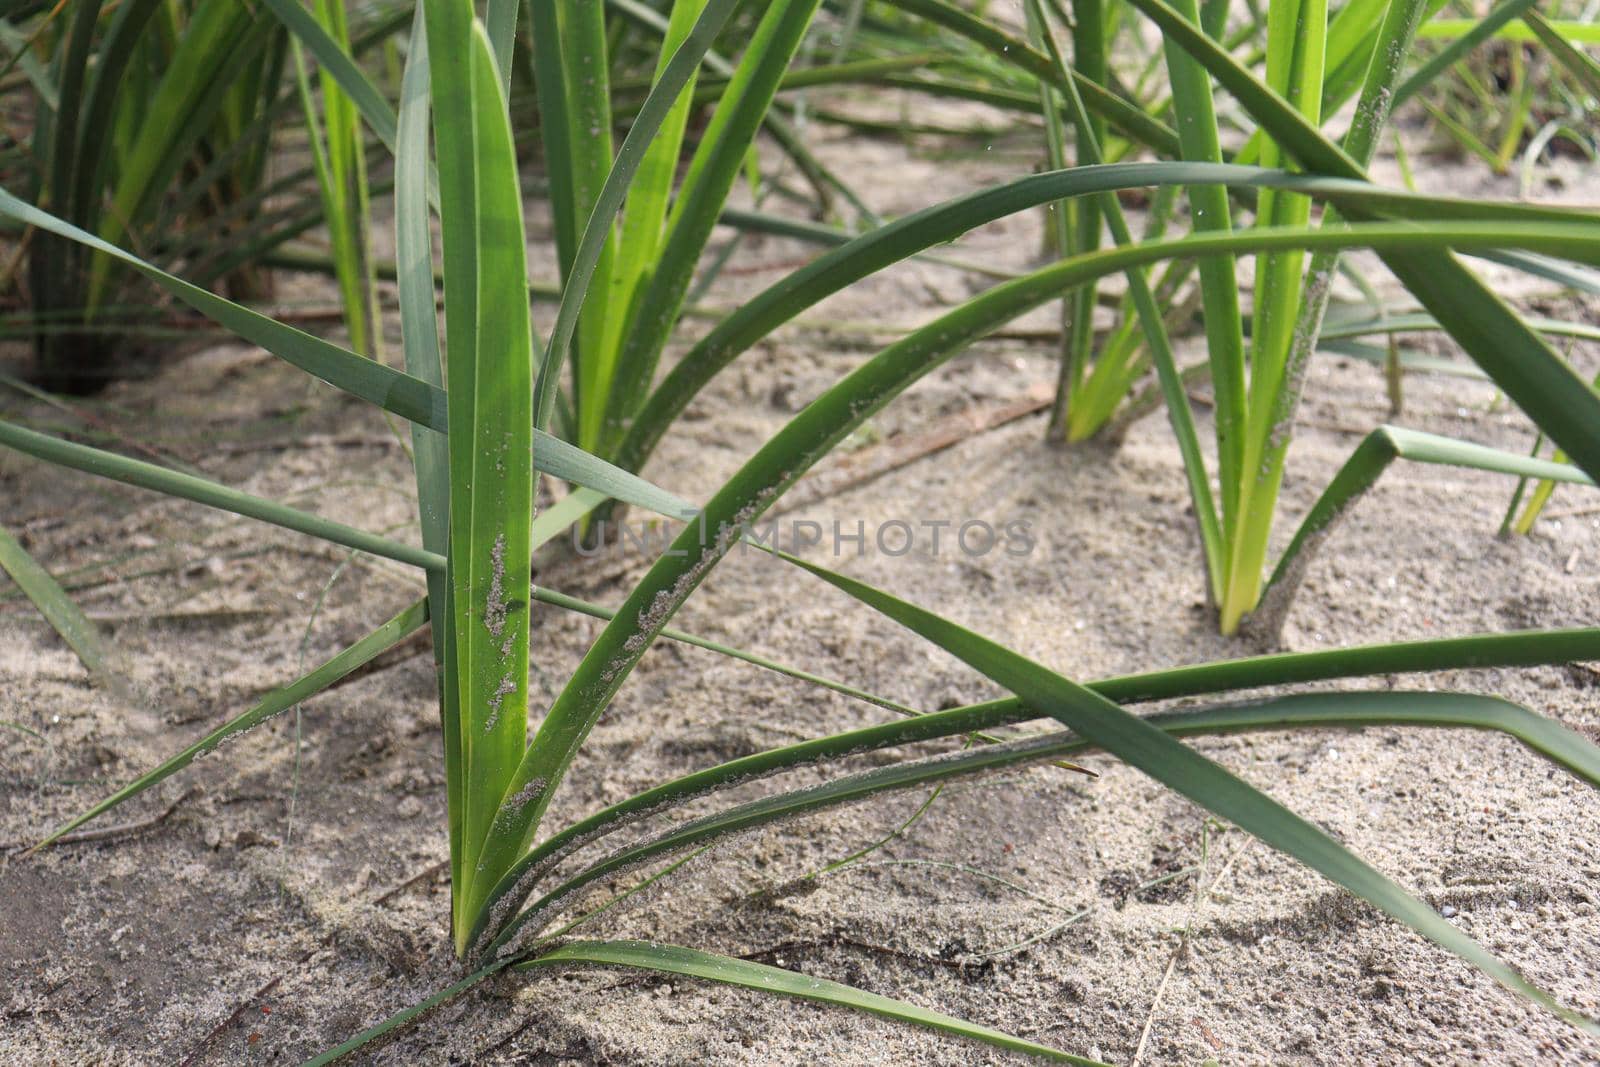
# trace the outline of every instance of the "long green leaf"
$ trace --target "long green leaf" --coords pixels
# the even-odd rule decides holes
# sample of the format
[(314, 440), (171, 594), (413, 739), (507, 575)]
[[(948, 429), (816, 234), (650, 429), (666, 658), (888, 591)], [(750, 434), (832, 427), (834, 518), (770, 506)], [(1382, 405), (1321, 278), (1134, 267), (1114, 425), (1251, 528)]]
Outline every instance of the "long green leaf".
[(77, 655), (91, 675), (97, 678), (110, 678), (111, 650), (93, 622), (88, 619), (52, 575), (31, 556), (9, 531), (0, 526), (0, 566), (38, 609), (40, 613)]
[(0, 213), (58, 236), (73, 240), (118, 260), (140, 272), (174, 296), (232, 332), (330, 384), (407, 419), (443, 432), (447, 419), (444, 392), (297, 329), (250, 310), (167, 273), (136, 256), (24, 202), (4, 189), (0, 189)]
[(1600, 1036), (1600, 1023), (1568, 1009), (1386, 876), (1375, 870), (1322, 830), (1212, 762), (1107, 699), (945, 619), (858, 582), (819, 568), (808, 568), (829, 583), (942, 648), (1088, 740), (1184, 796), (1324, 875), (1349, 891), (1585, 1032)]
[[(436, 389), (444, 383), (435, 295), (429, 199), (430, 62), (423, 5), (415, 8), (406, 67), (403, 75), (395, 144), (395, 206), (396, 274), (406, 372)], [(447, 566), (429, 570), (427, 575), (433, 654), (439, 691), (441, 725), (444, 741), (448, 816), (453, 878), (462, 868), (464, 790), (458, 656)], [(448, 439), (413, 422), (412, 442), (423, 548), (444, 558), (449, 552), (450, 497)]]
[(315, 669), (287, 685), (268, 694), (252, 708), (221, 726), (94, 806), (50, 833), (35, 848), (44, 847), (70, 831), (173, 775), (198, 759), (211, 753), (232, 738), (303, 702), (356, 670), (422, 627), (428, 620), (427, 601), (423, 600), (413, 604), (370, 634)]
[(1099, 1061), (1087, 1059), (928, 1009), (838, 983), (763, 964), (676, 946), (640, 941), (579, 941), (569, 943), (517, 966), (522, 970), (592, 966), (625, 967), (705, 980), (839, 1006), (977, 1041), (996, 1047), (1059, 1062), (1099, 1067)]
[(59, 466), (63, 466), (259, 520), (337, 544), (426, 569), (442, 568), (445, 560), (430, 551), (409, 546), (222, 485), (203, 478), (80, 444), (65, 441), (0, 420), (0, 444)]
[[(460, 897), (465, 896), (475, 877), (480, 844), (523, 749), (526, 736), (531, 579), (533, 347), (526, 286), (525, 237), (513, 139), (492, 47), (480, 23), (473, 23), (468, 68), (475, 157), (472, 161), (476, 276), (474, 349), (450, 351), (450, 396), (462, 388), (474, 391), (468, 418), (451, 432), (451, 594), (460, 679), (460, 717), (465, 777)], [(447, 302), (447, 319), (456, 314)]]
[(1272, 637), (1279, 634), (1290, 605), (1318, 548), (1395, 459), (1594, 486), (1592, 478), (1564, 463), (1546, 461), (1493, 448), (1400, 427), (1384, 426), (1368, 434), (1313, 504), (1275, 568), (1251, 623)]
[(1357, 182), (1298, 177), (1261, 169), (1209, 163), (1144, 163), (1089, 166), (1025, 177), (915, 212), (835, 248), (742, 304), (688, 350), (652, 394), (614, 457), (618, 466), (637, 471), (677, 417), (712, 378), (774, 329), (855, 281), (994, 220), (1056, 200), (1153, 185), (1226, 185), (1237, 188), (1275, 185), (1334, 201), (1347, 209), (1365, 205), (1370, 212), (1407, 218), (1480, 220), (1485, 217), (1583, 221), (1584, 216), (1519, 205), (1486, 205), (1478, 201), (1424, 197)]
[[(626, 870), (687, 849), (708, 847), (729, 836), (818, 811), (904, 790), (1077, 754), (1099, 747), (1079, 734), (1067, 731), (891, 764), (742, 803), (697, 819), (685, 821), (589, 864), (514, 917), (487, 946), (486, 953), (512, 956), (578, 891)], [(1389, 726), (1477, 729), (1505, 733), (1592, 785), (1600, 785), (1600, 748), (1560, 724), (1499, 698), (1453, 693), (1384, 691), (1297, 694), (1285, 697), (1159, 713), (1141, 721), (1172, 737), (1194, 737), (1258, 731)], [(1013, 700), (992, 702), (824, 737), (752, 755), (675, 779), (596, 813), (539, 847), (496, 888), (494, 913), (509, 913), (544, 876), (573, 851), (662, 810), (775, 773), (900, 745), (970, 734), (974, 726), (1000, 726), (1044, 717), (1026, 704)]]

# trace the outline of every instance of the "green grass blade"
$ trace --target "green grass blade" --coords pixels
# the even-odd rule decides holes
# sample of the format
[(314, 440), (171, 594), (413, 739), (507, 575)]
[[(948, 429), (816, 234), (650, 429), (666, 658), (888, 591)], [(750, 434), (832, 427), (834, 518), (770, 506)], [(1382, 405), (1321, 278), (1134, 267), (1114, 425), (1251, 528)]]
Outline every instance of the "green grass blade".
[(428, 620), (427, 602), (423, 600), (415, 603), (370, 634), (315, 669), (287, 685), (268, 694), (247, 711), (223, 725), (49, 834), (35, 848), (44, 847), (69, 832), (180, 771), (197, 759), (209, 754), (232, 738), (303, 702), (356, 670), (422, 627)]
[[(1204, 324), (1213, 384), (1223, 543), (1232, 543), (1239, 518), (1239, 493), (1245, 437), (1246, 403), (1245, 347), (1235, 266), (1231, 259), (1211, 258), (1199, 263)], [(1185, 160), (1220, 163), (1223, 159), (1210, 76), (1192, 57), (1168, 40), (1165, 52), (1182, 155)], [(1187, 192), (1195, 230), (1227, 231), (1233, 228), (1227, 190), (1219, 186), (1191, 186)], [(1196, 0), (1179, 0), (1176, 11), (1197, 26), (1201, 20)]]
[(1092, 682), (1089, 687), (1119, 704), (1206, 695), (1242, 689), (1398, 673), (1565, 664), (1600, 658), (1600, 627), (1562, 630), (1495, 633), (1304, 652), (1281, 653), (1172, 668)]
[(641, 107), (622, 144), (586, 224), (566, 277), (554, 327), (539, 370), (535, 408), (535, 427), (545, 429), (555, 406), (560, 370), (567, 357), (587, 294), (612, 235), (614, 222), (633, 179), (652, 141), (671, 113), (675, 102), (738, 4), (738, 0), (709, 0), (681, 46), (675, 51)]
[(222, 485), (197, 476), (46, 435), (0, 420), (0, 444), (59, 466), (66, 467), (259, 520), (324, 540), (425, 569), (442, 568), (444, 560), (434, 553), (409, 546)]
[(1036, 719), (1039, 714), (1014, 701), (975, 705), (837, 734), (755, 754), (686, 775), (621, 801), (569, 826), (539, 844), (510, 869), (495, 888), (473, 937), (475, 945), (488, 941), (485, 951), (498, 951), (522, 936), (521, 932), (559, 900), (608, 873), (657, 855), (706, 842), (730, 833), (892, 789), (907, 788), (957, 774), (967, 774), (1055, 756), (1055, 748), (1040, 756), (1032, 747), (994, 747), (953, 762), (899, 764), (809, 789), (775, 795), (675, 828), (666, 835), (626, 849), (592, 867), (507, 924), (514, 910), (557, 864), (578, 849), (650, 815), (719, 791), (799, 767), (885, 748), (974, 733), (982, 729)]
[(693, 505), (645, 480), (542, 431), (534, 431), (534, 447), (538, 468), (543, 473), (669, 517), (686, 520), (693, 519), (699, 512)]
[[(395, 187), (396, 273), (405, 368), (410, 375), (436, 388), (444, 383), (435, 295), (429, 189), (430, 64), (423, 6), (416, 6), (406, 65), (403, 75), (395, 141)], [(452, 880), (458, 879), (462, 868), (464, 781), (456, 640), (447, 566), (428, 570), (428, 598), (444, 748)], [(412, 445), (423, 548), (442, 557), (448, 556), (450, 512), (448, 440), (445, 435), (412, 423)]]
[(1493, 37), (1500, 28), (1512, 22), (1533, 7), (1534, 0), (1507, 0), (1495, 7), (1469, 31), (1458, 37), (1423, 64), (1396, 88), (1394, 96), (1394, 106), (1399, 106), (1435, 80), (1445, 71), (1463, 58), (1485, 41)]
[(501, 960), (485, 965), (420, 1002), (390, 1016), (336, 1047), (305, 1061), (302, 1067), (326, 1067), (372, 1044), (397, 1029), (408, 1024), (504, 970), (514, 960)]
[[(579, 890), (631, 867), (692, 848), (706, 848), (728, 835), (897, 791), (1091, 751), (1101, 746), (1072, 732), (1035, 737), (893, 764), (743, 803), (673, 827), (652, 838), (625, 847), (588, 866), (517, 915), (485, 951), (513, 955), (543, 925), (539, 922)], [(1592, 785), (1600, 785), (1600, 749), (1581, 735), (1527, 709), (1498, 698), (1467, 694), (1384, 691), (1315, 693), (1157, 713), (1141, 721), (1173, 738), (1248, 732), (1383, 726), (1466, 728), (1505, 733)], [(494, 913), (508, 913), (544, 875), (577, 849), (663, 809), (780, 772), (885, 748), (971, 734), (976, 728), (1004, 726), (1045, 717), (1017, 699), (990, 702), (824, 737), (752, 755), (675, 779), (609, 807), (540, 845), (496, 889)]]
[[(662, 630), (661, 637), (717, 653), (804, 682), (905, 715), (919, 715), (920, 711), (907, 705), (866, 691), (854, 686), (818, 675), (741, 649), (668, 627)], [(535, 588), (534, 595), (536, 601), (605, 621), (610, 621), (617, 614), (613, 610), (546, 588)]]
[(684, 296), (722, 208), (742, 168), (779, 85), (814, 16), (820, 0), (773, 0), (767, 7), (691, 161), (667, 221), (667, 233), (649, 276), (631, 308), (605, 410), (608, 421), (605, 438), (615, 442), (639, 407), (682, 308)]
[(1075, 732), (1177, 792), (1306, 865), (1417, 932), (1449, 950), (1510, 989), (1525, 996), (1586, 1033), (1600, 1034), (1600, 1024), (1567, 1008), (1383, 874), (1366, 864), (1325, 832), (1214, 763), (1109, 700), (932, 613), (840, 575), (809, 567), (826, 581), (954, 655)]
[(112, 651), (98, 630), (49, 572), (32, 557), (9, 531), (0, 526), (0, 568), (5, 571), (79, 658), (91, 675), (97, 679), (112, 678), (111, 664)]
[(301, 0), (262, 0), (273, 14), (316, 59), (319, 65), (347, 96), (367, 125), (391, 153), (397, 152), (398, 118), (393, 107), (355, 62), (348, 49), (348, 44), (335, 39)]
[(457, 424), (451, 435), (451, 591), (460, 678), (460, 715), (464, 766), (462, 871), (468, 880), (457, 892), (464, 896), (478, 874), (479, 847), (525, 744), (528, 692), (531, 555), (530, 538), (533, 506), (532, 435), (533, 350), (527, 291), (523, 217), (512, 133), (491, 45), (480, 23), (473, 23), (468, 67), (474, 147), (475, 262), (478, 266), (473, 350), (451, 350), (451, 396), (459, 386), (474, 390), (470, 422)]
[[(438, 172), (438, 213), (445, 271), (445, 348), (451, 358), (446, 367), (450, 416), (450, 495), (450, 632), (454, 671), (442, 684), (453, 689), (453, 703), (444, 706), (456, 714), (458, 773), (449, 790), (460, 804), (450, 818), (459, 835), (451, 841), (451, 934), (458, 939), (468, 922), (461, 911), (472, 881), (477, 844), (472, 813), (474, 720), (482, 723), (487, 707), (473, 708), (466, 679), (472, 671), (472, 648), (484, 615), (469, 597), (472, 580), (472, 540), (475, 411), (478, 367), (478, 219), (478, 122), (474, 96), (474, 4), (462, 0), (421, 0), (429, 60), (429, 84)], [(519, 226), (516, 240), (524, 240)]]
[(551, 541), (583, 519), (612, 498), (607, 494), (584, 487), (577, 487), (563, 497), (554, 505), (536, 514), (531, 529), (530, 539), (532, 549), (536, 551), (545, 544)]
[(1317, 550), (1343, 518), (1395, 459), (1465, 468), (1530, 478), (1542, 478), (1594, 486), (1593, 479), (1570, 466), (1400, 427), (1383, 426), (1368, 435), (1341, 468), (1306, 515), (1275, 568), (1252, 620), (1268, 634), (1278, 635), (1290, 605)]
[(461, 979), (420, 1002), (390, 1016), (336, 1047), (305, 1061), (302, 1067), (327, 1067), (362, 1049), (485, 981), (509, 966), (514, 960), (503, 960), (491, 963), (470, 973)]
[(777, 967), (677, 946), (641, 941), (580, 941), (567, 944), (517, 966), (521, 970), (582, 966), (625, 967), (721, 983), (838, 1006), (978, 1041), (991, 1046), (1054, 1061), (1096, 1067), (1099, 1063), (938, 1012), (824, 979), (813, 978)]
[(275, 355), (338, 388), (372, 402), (397, 415), (442, 431), (446, 427), (447, 415), (443, 392), (314, 336), (250, 310), (178, 278), (109, 243), (28, 204), (0, 188), (0, 213), (58, 236), (73, 240), (127, 264), (185, 303), (242, 338), (267, 349)]

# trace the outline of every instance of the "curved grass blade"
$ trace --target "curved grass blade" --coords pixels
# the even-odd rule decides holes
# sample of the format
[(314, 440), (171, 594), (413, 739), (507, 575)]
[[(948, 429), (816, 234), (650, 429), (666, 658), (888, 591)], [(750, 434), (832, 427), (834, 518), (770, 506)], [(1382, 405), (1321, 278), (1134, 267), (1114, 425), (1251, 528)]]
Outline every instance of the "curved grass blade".
[(688, 502), (627, 471), (541, 430), (535, 430), (533, 439), (538, 468), (541, 472), (667, 517), (685, 520), (693, 520), (700, 510)]
[[(731, 832), (889, 789), (922, 784), (928, 778), (909, 763), (761, 800), (678, 827), (660, 839), (625, 850), (585, 871), (508, 924), (513, 912), (553, 868), (575, 850), (651, 814), (669, 810), (692, 799), (798, 767), (885, 748), (977, 732), (989, 728), (1038, 718), (1038, 714), (1013, 701), (987, 703), (863, 728), (750, 755), (677, 778), (608, 807), (552, 835), (518, 861), (495, 886), (470, 938), (476, 946), (493, 937), (485, 951), (499, 951), (526, 925), (560, 899), (596, 878), (664, 852), (714, 839)], [(963, 753), (964, 759), (934, 774), (964, 774), (1034, 759), (1033, 749), (996, 745), (976, 753)], [(1053, 758), (1053, 750), (1037, 759)]]
[[(847, 684), (728, 645), (672, 628), (667, 626), (660, 634), (664, 638), (710, 651), (801, 681), (908, 716), (923, 715), (920, 710)], [(616, 612), (599, 605), (546, 588), (534, 588), (534, 599), (558, 608), (608, 622), (615, 617)]]
[[(624, 847), (581, 870), (510, 921), (485, 951), (514, 956), (558, 906), (589, 884), (667, 855), (710, 847), (723, 838), (819, 810), (862, 801), (883, 794), (1086, 752), (1101, 747), (1074, 732), (1063, 732), (898, 763), (754, 800), (675, 826), (657, 836)], [(1600, 748), (1559, 724), (1500, 698), (1454, 693), (1385, 691), (1307, 694), (1159, 713), (1141, 721), (1171, 737), (1194, 737), (1249, 732), (1382, 726), (1467, 728), (1505, 733), (1592, 785), (1600, 786)], [(1002, 726), (1044, 717), (1016, 701), (996, 701), (785, 746), (681, 777), (607, 808), (565, 832), (516, 869), (518, 878), (503, 880), (494, 910), (508, 914), (561, 859), (605, 835), (659, 811), (762, 777), (812, 764), (904, 744), (959, 736), (975, 724)]]
[(419, 600), (367, 636), (294, 682), (270, 693), (249, 710), (220, 727), (49, 834), (33, 848), (41, 848), (103, 813), (150, 788), (215, 750), (227, 741), (308, 699), (367, 663), (423, 626), (428, 620), (427, 600)]
[[(1381, 674), (1574, 662), (1600, 656), (1600, 628), (1484, 635), (1256, 657), (1171, 669), (1090, 683), (1089, 688), (1123, 703), (1216, 693), (1223, 690)], [(471, 939), (477, 942), (488, 922), (487, 911), (506, 914), (500, 902), (510, 893), (520, 897), (569, 851), (622, 822), (728, 783), (743, 782), (783, 766), (962, 732), (990, 741), (981, 730), (1035, 718), (1014, 697), (941, 713), (926, 714), (862, 691), (665, 627), (662, 636), (695, 644), (906, 714), (923, 716), (917, 723), (896, 723), (790, 747), (777, 753), (747, 757), (639, 795), (561, 831), (521, 858), (496, 887)], [(542, 602), (608, 619), (617, 613), (550, 591), (534, 591)]]
[(397, 1029), (413, 1021), (502, 971), (515, 961), (510, 958), (489, 963), (422, 1001), (395, 1014), (356, 1035), (342, 1044), (305, 1061), (302, 1067), (325, 1067), (367, 1047)]
[(1578, 213), (1511, 205), (1489, 205), (1464, 199), (1433, 198), (1378, 188), (1367, 183), (1291, 176), (1282, 172), (1223, 164), (1166, 162), (1086, 166), (1058, 172), (1032, 175), (913, 213), (834, 248), (740, 306), (691, 347), (650, 396), (615, 455), (617, 466), (637, 471), (676, 419), (708, 382), (761, 338), (851, 283), (994, 220), (1054, 201), (1138, 187), (1227, 185), (1236, 188), (1277, 186), (1330, 200), (1348, 209), (1366, 204), (1372, 212), (1408, 218), (1482, 220), (1489, 213), (1506, 220), (1593, 221)]
[(130, 266), (191, 307), (232, 332), (330, 384), (407, 419), (443, 431), (447, 418), (443, 392), (321, 339), (257, 313), (167, 273), (136, 256), (28, 204), (0, 188), (0, 213), (103, 253)]
[(625, 967), (706, 980), (843, 1007), (977, 1041), (996, 1047), (1058, 1062), (1095, 1067), (1103, 1067), (1098, 1061), (1084, 1058), (918, 1006), (828, 980), (814, 978), (776, 967), (682, 947), (642, 941), (581, 941), (569, 943), (516, 966), (517, 970), (581, 966)]
[(98, 680), (113, 678), (110, 666), (112, 651), (95, 625), (81, 610), (49, 572), (33, 558), (7, 529), (0, 527), (0, 569), (5, 571), (78, 657), (90, 674)]
[(1600, 1024), (1564, 1006), (1386, 876), (1369, 866), (1322, 830), (1222, 768), (1107, 699), (941, 617), (849, 578), (801, 563), (804, 567), (868, 606), (912, 630), (1113, 755), (1319, 873), (1586, 1033), (1600, 1036)]
[(1290, 605), (1315, 554), (1343, 518), (1395, 459), (1473, 469), (1530, 478), (1594, 485), (1593, 479), (1570, 466), (1400, 427), (1384, 426), (1371, 432), (1348, 459), (1307, 514), (1277, 564), (1251, 620), (1251, 626), (1274, 638), (1280, 633)]
[(59, 465), (259, 520), (317, 538), (421, 568), (436, 569), (444, 566), (443, 558), (426, 550), (408, 546), (192, 475), (76, 443), (65, 441), (0, 420), (0, 444)]
[[(639, 583), (583, 659), (546, 716), (506, 792), (485, 846), (486, 868), (502, 874), (520, 857), (580, 744), (638, 660), (676, 610), (754, 521), (815, 462), (893, 397), (999, 323), (1042, 304), (1086, 280), (1169, 256), (1278, 246), (1336, 247), (1428, 244), (1451, 247), (1475, 244), (1477, 235), (1498, 245), (1582, 246), (1595, 240), (1594, 228), (1575, 224), (1449, 224), (1426, 227), (1375, 224), (1336, 231), (1252, 231), (1235, 234), (1201, 234), (1172, 241), (1106, 250), (1070, 259), (990, 290), (897, 343), (855, 371), (795, 417), (721, 488), (698, 521), (682, 533)], [(475, 917), (486, 901), (479, 895), (465, 911)]]

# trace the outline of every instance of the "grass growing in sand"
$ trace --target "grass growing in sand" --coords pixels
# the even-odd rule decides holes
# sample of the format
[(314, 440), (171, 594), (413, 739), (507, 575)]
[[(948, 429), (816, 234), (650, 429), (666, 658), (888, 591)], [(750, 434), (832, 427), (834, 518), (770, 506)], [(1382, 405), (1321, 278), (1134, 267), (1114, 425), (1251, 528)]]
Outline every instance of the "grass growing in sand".
[[(1517, 312), (1489, 292), (1455, 253), (1558, 257), (1573, 269), (1600, 264), (1600, 222), (1580, 212), (1422, 196), (1373, 184), (1365, 174), (1424, 12), (1421, 3), (1351, 4), (1334, 17), (1315, 0), (1274, 0), (1265, 17), (1261, 77), (1218, 42), (1202, 11), (1152, 0), (1086, 7), (1071, 24), (1056, 3), (1027, 0), (1022, 38), (940, 0), (849, 6), (839, 27), (841, 50), (909, 17), (927, 35), (955, 34), (1012, 78), (1028, 77), (1057, 165), (846, 237), (718, 321), (656, 385), (656, 365), (681, 320), (695, 268), (817, 19), (819, 0), (677, 0), (645, 50), (649, 89), (629, 105), (625, 136), (613, 147), (612, 41), (622, 32), (598, 4), (539, 4), (519, 30), (519, 3), (423, 0), (411, 20), (397, 107), (354, 64), (341, 19), (277, 0), (266, 5), (295, 38), (296, 83), (322, 153), (316, 166), (355, 351), (316, 337), (181, 279), (36, 200), (0, 191), (0, 213), (106, 267), (135, 272), (240, 337), (411, 424), (421, 547), (357, 530), (161, 466), (0, 422), (0, 443), (35, 457), (279, 525), (422, 569), (428, 595), (364, 638), (53, 832), (43, 845), (148, 789), (428, 627), (433, 635), (448, 799), (453, 940), (462, 980), (318, 1059), (348, 1054), (496, 973), (594, 965), (658, 971), (836, 1004), (1067, 1063), (1093, 1060), (882, 995), (689, 946), (568, 936), (611, 906), (587, 895), (609, 878), (636, 869), (664, 881), (698, 852), (790, 817), (1099, 748), (1289, 856), (1581, 1029), (1600, 1032), (1333, 837), (1181, 741), (1224, 732), (1393, 725), (1504, 732), (1590, 784), (1600, 785), (1600, 748), (1550, 720), (1494, 697), (1392, 690), (1229, 698), (1242, 689), (1467, 666), (1527, 666), (1600, 657), (1600, 630), (1535, 631), (1248, 658), (1079, 683), (864, 581), (768, 548), (772, 566), (794, 566), (949, 653), (1013, 696), (929, 714), (778, 664), (755, 661), (906, 714), (876, 725), (772, 748), (677, 777), (564, 826), (547, 825), (549, 806), (594, 726), (656, 638), (695, 640), (668, 627), (675, 613), (789, 488), (882, 408), (979, 338), (1065, 296), (1070, 308), (1064, 391), (1087, 389), (1085, 313), (1103, 280), (1120, 275), (1177, 436), (1222, 630), (1282, 609), (1318, 539), (1396, 457), (1585, 483), (1600, 471), (1600, 398)], [(830, 294), (998, 218), (1059, 204), (1061, 259), (983, 291), (871, 356), (806, 406), (698, 507), (632, 472), (707, 382), (765, 336)], [(1315, 505), (1264, 587), (1265, 554), (1295, 411), (1340, 252), (1372, 248), (1429, 314), (1573, 461), (1569, 466), (1395, 428), (1375, 430)], [(608, 500), (686, 523), (615, 611), (533, 586), (532, 551)], [(530, 318), (522, 186), (512, 103), (519, 58), (530, 59), (562, 281), (550, 334), (536, 338)], [(367, 135), (391, 149), (403, 372), (376, 360), (373, 266), (361, 253), (363, 157)], [(1150, 269), (1196, 262), (1217, 415), (1215, 492)], [(754, 780), (863, 753), (970, 739), (676, 821), (605, 850), (612, 834)], [(547, 708), (530, 704), (533, 611), (554, 607), (598, 614), (609, 620)], [(1105, 63), (1109, 12), (1159, 29), (1171, 109), (1128, 102)], [(1153, 189), (1176, 211), (1180, 189), (1195, 222), (1192, 233), (1135, 240), (1117, 194)], [(81, 626), (64, 595), (4, 538), (0, 558), (66, 634)], [(1217, 118), (1222, 94), (1260, 130), (1227, 159)], [(1320, 128), (1325, 101), (1356, 100), (1356, 121), (1337, 143)], [(1236, 260), (1257, 256), (1247, 345)], [(560, 505), (535, 513), (541, 475), (575, 488)], [(1137, 716), (1129, 705), (1181, 696), (1219, 702)], [(444, 342), (441, 349), (432, 238), (436, 218), (442, 243)], [(723, 81), (698, 82), (715, 48), (738, 52)], [(701, 91), (710, 110), (692, 153), (682, 148)], [(320, 60), (321, 131), (301, 50)], [(885, 75), (830, 62), (817, 82)], [(1036, 720), (1053, 732), (1002, 740), (993, 730)], [(1236, 201), (1254, 201), (1254, 225), (1233, 226)], [(1136, 142), (1175, 158), (1128, 162)], [(1075, 70), (1056, 40), (1071, 29)]]

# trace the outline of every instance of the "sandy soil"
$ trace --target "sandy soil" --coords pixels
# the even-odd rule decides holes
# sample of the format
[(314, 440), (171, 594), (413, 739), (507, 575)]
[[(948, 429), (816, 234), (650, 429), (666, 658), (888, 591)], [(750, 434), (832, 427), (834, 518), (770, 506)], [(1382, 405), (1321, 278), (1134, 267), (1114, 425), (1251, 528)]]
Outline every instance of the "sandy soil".
[[(595, 936), (648, 937), (761, 959), (876, 990), (1086, 1054), (1142, 1063), (1600, 1062), (1600, 1046), (1288, 861), (1107, 757), (1089, 757), (1095, 781), (1044, 767), (948, 788), (909, 830), (865, 859), (786, 895), (767, 893), (883, 837), (918, 809), (922, 793), (811, 818), (726, 845), (594, 924)], [(446, 886), (428, 871), (446, 856), (439, 737), (428, 648), (415, 641), (107, 819), (167, 818), (139, 832), (0, 862), (0, 1061), (20, 1064), (295, 1063), (452, 981)], [(369, 630), (421, 594), (418, 576), (296, 535), (103, 483), (0, 454), (7, 522), (104, 623), (125, 657), (132, 699), (92, 687), (75, 658), (7, 587), (0, 588), (0, 725), (0, 751), (0, 845), (22, 844)], [(1162, 418), (1145, 419), (1116, 454), (1045, 448), (1041, 415), (1016, 422), (790, 517), (875, 524), (894, 518), (1030, 520), (1039, 546), (1027, 557), (865, 553), (832, 564), (927, 605), (1077, 679), (1240, 654), (1208, 621), (1178, 458)], [(1198, 748), (1318, 822), (1579, 1011), (1600, 1016), (1600, 796), (1509, 740), (1460, 732), (1369, 729), (1200, 741)], [(1291, 649), (1588, 621), (1600, 614), (1600, 518), (1587, 495), (1560, 490), (1534, 537), (1496, 541), (1505, 480), (1453, 470), (1396, 468), (1348, 518), (1311, 570), (1283, 637)], [(372, 1057), (383, 1064), (967, 1063), (1005, 1060), (987, 1049), (854, 1014), (688, 982), (578, 971), (502, 983), (450, 1004)], [(88, 405), (105, 431), (135, 437), (230, 484), (399, 537), (415, 537), (407, 461), (382, 419), (257, 351), (228, 344), (189, 355)], [(696, 650), (662, 644), (647, 657), (583, 750), (552, 815), (555, 825), (678, 773), (794, 739), (880, 721), (885, 712)], [(699, 401), (647, 473), (686, 496), (702, 497), (806, 400), (866, 356), (859, 324), (920, 322), (985, 283), (919, 263), (857, 287), (747, 356)], [(790, 569), (735, 554), (676, 620), (689, 628), (930, 709), (994, 695), (992, 688), (946, 656)], [(1315, 367), (1286, 489), (1279, 541), (1388, 404), (1374, 368), (1328, 357)], [(953, 159), (912, 145), (838, 140), (822, 144), (887, 215), (1028, 169), (1032, 152), (1002, 145)], [(1007, 399), (1054, 376), (1047, 346), (995, 340), (965, 353), (872, 421), (870, 440), (916, 432), (967, 406)], [(1374, 685), (1495, 692), (1600, 738), (1595, 670), (1577, 666), (1377, 680)], [(1531, 428), (1480, 382), (1412, 377), (1403, 424), (1522, 450)], [(536, 690), (549, 699), (596, 625), (546, 610), (536, 632)], [(540, 579), (568, 592), (616, 604), (644, 562), (549, 560)], [(1021, 267), (1040, 249), (1037, 217), (992, 225), (961, 244), (961, 256)], [(723, 301), (766, 284), (807, 249), (770, 238), (744, 244)], [(7, 399), (7, 412), (50, 427), (81, 428), (68, 414)], [(1480, 178), (1435, 170), (1437, 186), (1483, 188)], [(321, 283), (297, 280), (289, 291), (328, 297)]]

